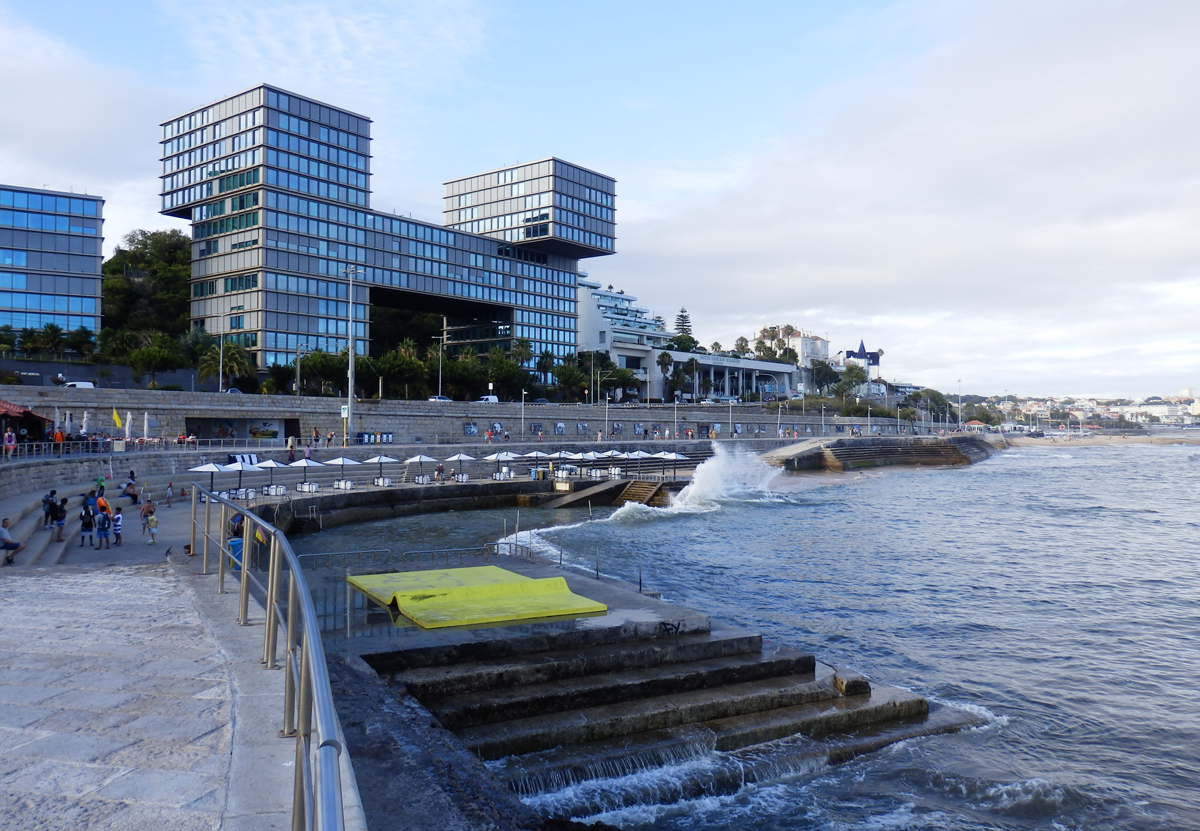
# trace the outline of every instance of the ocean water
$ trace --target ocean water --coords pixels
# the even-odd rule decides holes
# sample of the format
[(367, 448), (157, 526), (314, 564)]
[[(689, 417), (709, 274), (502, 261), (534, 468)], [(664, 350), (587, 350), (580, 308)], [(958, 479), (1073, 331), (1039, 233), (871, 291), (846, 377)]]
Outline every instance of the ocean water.
[[(523, 525), (552, 523), (530, 534), (533, 544), (571, 567), (602, 572), (664, 591), (664, 596), (893, 684), (985, 717), (985, 725), (955, 734), (909, 740), (843, 765), (801, 770), (729, 795), (675, 801), (670, 781), (694, 771), (659, 769), (529, 797), (531, 803), (556, 812), (612, 802), (589, 815), (628, 829), (1200, 829), (1200, 514), (1195, 499), (1200, 483), (1200, 455), (1192, 447), (1132, 445), (1088, 448), (1055, 446), (1008, 451), (978, 465), (952, 469), (899, 469), (859, 474), (782, 477), (753, 457), (722, 453), (698, 469), (695, 483), (665, 510), (632, 505), (613, 511), (523, 512)], [(478, 544), (512, 530), (515, 510), (435, 515), (344, 527), (302, 541), (307, 550), (399, 546), (409, 549)]]

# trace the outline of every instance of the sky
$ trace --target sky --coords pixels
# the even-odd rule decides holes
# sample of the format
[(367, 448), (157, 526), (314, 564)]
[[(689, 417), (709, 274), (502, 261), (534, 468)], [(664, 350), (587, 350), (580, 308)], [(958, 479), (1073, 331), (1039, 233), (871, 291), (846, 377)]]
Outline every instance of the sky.
[(264, 81), (373, 118), (372, 206), (439, 223), (443, 181), (551, 154), (617, 178), (618, 254), (580, 263), (593, 279), (623, 289), (670, 322), (686, 306), (700, 342), (731, 344), (767, 325), (789, 324), (830, 339), (832, 353), (859, 346), (884, 350), (883, 377), (965, 394), (1126, 397), (1173, 395), (1200, 384), (1200, 7), (1192, 0), (960, 0), (716, 3), (707, 0), (585, 3), (491, 0), (316, 2), (66, 2), (35, 4), (0, 0), (0, 183), (97, 193), (106, 198), (106, 254), (133, 228), (187, 227), (157, 214), (160, 122)]

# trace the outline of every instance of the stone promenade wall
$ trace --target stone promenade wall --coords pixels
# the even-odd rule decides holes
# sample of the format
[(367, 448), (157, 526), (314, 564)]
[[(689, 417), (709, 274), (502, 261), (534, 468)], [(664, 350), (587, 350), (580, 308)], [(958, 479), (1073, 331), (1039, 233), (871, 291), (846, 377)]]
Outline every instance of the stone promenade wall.
[[(110, 414), (115, 407), (122, 419), (132, 411), (134, 435), (141, 435), (144, 412), (150, 415), (153, 436), (176, 437), (199, 419), (295, 421), (300, 437), (309, 437), (314, 426), (323, 435), (331, 431), (342, 436), (340, 409), (345, 399), (309, 397), (226, 394), (151, 390), (38, 388), (14, 386), (0, 391), (0, 397), (52, 418), (56, 407), (70, 413), (78, 426), (86, 409), (90, 415), (91, 431), (116, 433)], [(397, 444), (441, 444), (479, 441), (490, 424), (497, 421), (517, 439), (521, 438), (522, 408), (519, 403), (484, 404), (461, 402), (437, 403), (421, 401), (367, 400), (355, 403), (353, 432), (392, 433)], [(729, 438), (731, 412), (729, 406), (632, 406), (608, 407), (607, 424), (610, 431), (620, 423), (620, 440), (635, 440), (634, 424), (642, 424), (648, 432), (656, 424), (673, 432), (690, 428), (700, 435), (702, 428), (720, 425), (720, 439)], [(606, 429), (606, 408), (602, 405), (525, 405), (524, 410), (525, 438), (533, 437), (534, 425), (541, 424), (546, 440), (578, 442)], [(755, 434), (776, 437), (777, 422), (811, 430), (807, 437), (820, 436), (821, 414), (802, 416), (798, 409), (778, 414), (755, 405), (734, 405), (731, 421), (742, 426), (742, 438)], [(837, 426), (866, 425), (867, 420), (825, 418), (827, 434), (834, 435)], [(894, 432), (894, 422), (874, 419), (871, 426)], [(566, 435), (554, 436), (558, 424), (562, 424)], [(479, 435), (466, 436), (471, 424)]]

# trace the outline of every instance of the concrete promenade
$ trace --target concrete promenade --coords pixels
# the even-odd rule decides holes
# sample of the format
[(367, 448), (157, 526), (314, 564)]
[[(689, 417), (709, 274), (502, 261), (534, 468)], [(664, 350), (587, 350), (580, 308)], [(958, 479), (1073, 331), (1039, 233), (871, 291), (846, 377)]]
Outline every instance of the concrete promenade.
[[(0, 828), (121, 830), (126, 829), (280, 829), (290, 827), (295, 740), (277, 738), (282, 719), (283, 673), (261, 665), (264, 612), (252, 601), (250, 626), (236, 625), (237, 584), (227, 580), (227, 594), (216, 595), (216, 576), (196, 576), (198, 558), (164, 557), (170, 547), (180, 552), (187, 541), (190, 505), (182, 501), (160, 511), (159, 544), (148, 546), (134, 512), (126, 518), (125, 547), (92, 553), (101, 563), (45, 569), (10, 567), (0, 570), (0, 620), (5, 646), (0, 652)], [(0, 512), (30, 499), (29, 494), (0, 501)]]

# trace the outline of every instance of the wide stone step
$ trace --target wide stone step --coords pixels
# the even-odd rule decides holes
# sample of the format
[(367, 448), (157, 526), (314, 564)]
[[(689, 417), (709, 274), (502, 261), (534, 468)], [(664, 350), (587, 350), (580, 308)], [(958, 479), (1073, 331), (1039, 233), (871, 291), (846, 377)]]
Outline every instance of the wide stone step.
[(715, 622), (709, 632), (630, 642), (620, 642), (467, 662), (445, 666), (420, 667), (394, 672), (389, 679), (394, 683), (403, 684), (412, 695), (421, 701), (432, 696), (446, 697), (479, 691), (553, 682), (601, 673), (662, 666), (716, 658), (759, 653), (762, 648), (762, 635)]
[(762, 652), (707, 659), (668, 666), (657, 665), (637, 669), (584, 676), (545, 683), (476, 692), (421, 701), (446, 728), (453, 729), (546, 714), (729, 685), (787, 675), (812, 677), (815, 661), (812, 655), (784, 646), (768, 645)]
[(822, 676), (794, 675), (587, 708), (465, 728), (455, 732), (471, 750), (484, 759), (497, 759), (507, 755), (528, 753), (560, 745), (574, 745), (599, 741), (621, 736), (823, 701), (841, 696), (833, 673)]

